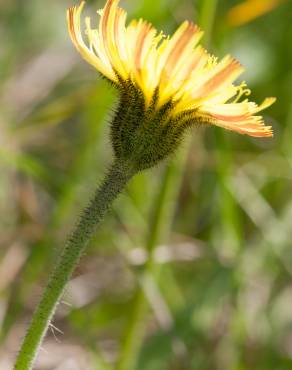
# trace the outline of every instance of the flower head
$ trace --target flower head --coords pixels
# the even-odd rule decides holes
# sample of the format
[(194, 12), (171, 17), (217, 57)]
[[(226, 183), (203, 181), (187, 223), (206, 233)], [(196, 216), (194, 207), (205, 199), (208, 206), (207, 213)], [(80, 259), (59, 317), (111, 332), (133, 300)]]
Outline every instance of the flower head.
[[(139, 132), (139, 128), (145, 120), (152, 121), (152, 125), (148, 124), (147, 129), (170, 130), (176, 143), (184, 128), (196, 123), (211, 124), (255, 137), (268, 137), (273, 135), (271, 127), (265, 126), (263, 118), (256, 113), (272, 105), (276, 98), (267, 98), (260, 106), (241, 97), (251, 94), (244, 82), (238, 85), (233, 82), (243, 73), (243, 68), (238, 61), (228, 55), (219, 61), (198, 44), (203, 34), (199, 27), (186, 20), (170, 38), (160, 33), (150, 24), (142, 19), (132, 21), (126, 26), (126, 12), (118, 6), (120, 0), (107, 0), (105, 7), (97, 13), (100, 17), (98, 28), (92, 28), (90, 17), (85, 18), (85, 31), (87, 42), (83, 40), (81, 25), (81, 15), (84, 1), (77, 7), (73, 7), (68, 10), (68, 22), (71, 39), (82, 56), (103, 75), (117, 86), (123, 94), (118, 116), (122, 117), (122, 111), (128, 122), (132, 120), (132, 125), (126, 129), (129, 140)], [(116, 152), (121, 148), (121, 141), (113, 139)], [(112, 125), (121, 130), (121, 122)]]

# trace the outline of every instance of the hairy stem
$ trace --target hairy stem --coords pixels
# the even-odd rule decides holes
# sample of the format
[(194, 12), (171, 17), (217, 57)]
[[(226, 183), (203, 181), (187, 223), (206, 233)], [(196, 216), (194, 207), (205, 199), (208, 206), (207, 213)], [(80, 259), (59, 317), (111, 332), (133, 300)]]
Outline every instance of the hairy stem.
[(27, 370), (31, 369), (39, 348), (47, 330), (54, 313), (59, 300), (63, 293), (65, 287), (80, 259), (88, 242), (95, 231), (98, 225), (114, 200), (123, 189), (135, 172), (129, 165), (120, 161), (116, 161), (109, 170), (106, 177), (88, 206), (83, 212), (75, 229), (68, 239), (61, 256), (55, 268), (52, 273), (38, 306), (35, 311), (23, 342), (15, 364), (14, 370)]

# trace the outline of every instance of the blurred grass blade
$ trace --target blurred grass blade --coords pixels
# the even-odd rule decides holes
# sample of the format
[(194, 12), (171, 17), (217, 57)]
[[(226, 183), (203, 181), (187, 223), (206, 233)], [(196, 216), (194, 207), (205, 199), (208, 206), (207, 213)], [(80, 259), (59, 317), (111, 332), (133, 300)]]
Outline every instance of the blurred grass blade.
[[(183, 147), (177, 159), (168, 164), (161, 181), (160, 188), (153, 202), (153, 210), (150, 223), (148, 235), (146, 242), (146, 249), (149, 253), (149, 257), (144, 268), (144, 273), (157, 276), (157, 267), (153, 258), (154, 251), (159, 242), (167, 236), (170, 230), (173, 218), (176, 202), (180, 187), (185, 166), (185, 162), (188, 154), (188, 145), (185, 143), (186, 147)], [(133, 370), (137, 361), (144, 336), (145, 328), (145, 322), (143, 319), (148, 309), (148, 305), (145, 296), (143, 284), (138, 287), (136, 292), (130, 315), (129, 323), (126, 329), (125, 336), (116, 368), (116, 370)]]

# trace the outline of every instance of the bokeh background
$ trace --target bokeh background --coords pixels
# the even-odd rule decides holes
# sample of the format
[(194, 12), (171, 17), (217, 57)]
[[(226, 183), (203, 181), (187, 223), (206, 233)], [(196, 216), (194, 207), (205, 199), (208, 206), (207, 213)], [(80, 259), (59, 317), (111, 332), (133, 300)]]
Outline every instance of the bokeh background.
[[(199, 23), (206, 33), (203, 43), (219, 57), (231, 52), (247, 68), (244, 77), (253, 92), (252, 99), (259, 103), (267, 96), (277, 96), (278, 102), (264, 113), (266, 122), (274, 126), (274, 139), (255, 139), (224, 131), (215, 127), (194, 129), (185, 141), (181, 149), (170, 161), (137, 176), (118, 200), (91, 243), (66, 291), (38, 358), (36, 369), (41, 370), (284, 370), (292, 368), (292, 74), (292, 1), (268, 0), (233, 1), (229, 0), (130, 0), (121, 2), (131, 16), (149, 19), (157, 28), (171, 34), (184, 18)], [(31, 314), (67, 235), (112, 160), (108, 124), (117, 101), (117, 95), (75, 51), (67, 34), (65, 12), (72, 3), (66, 0), (1, 0), (0, 6), (0, 288), (0, 369), (10, 370)], [(104, 5), (104, 1), (87, 1), (86, 14), (92, 14)]]

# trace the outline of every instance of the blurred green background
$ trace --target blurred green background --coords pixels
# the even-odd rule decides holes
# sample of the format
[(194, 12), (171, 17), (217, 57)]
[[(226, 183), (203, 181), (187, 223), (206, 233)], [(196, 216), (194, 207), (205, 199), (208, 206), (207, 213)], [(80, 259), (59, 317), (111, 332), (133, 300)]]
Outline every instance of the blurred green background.
[[(205, 45), (219, 57), (231, 52), (247, 68), (244, 77), (253, 93), (251, 99), (259, 103), (267, 96), (277, 96), (277, 103), (264, 113), (266, 122), (274, 126), (274, 139), (254, 139), (210, 127), (193, 130), (179, 152), (167, 163), (137, 176), (118, 200), (91, 243), (66, 291), (37, 361), (36, 370), (282, 370), (292, 369), (292, 86), (292, 1), (262, 0), (237, 1), (225, 0), (129, 0), (121, 2), (131, 18), (142, 16), (167, 33), (172, 33), (185, 18), (199, 23), (206, 32)], [(10, 370), (26, 326), (65, 238), (113, 158), (109, 138), (109, 124), (118, 96), (75, 51), (67, 33), (65, 13), (70, 1), (6, 0), (0, 2), (0, 272), (0, 369)], [(86, 13), (91, 15), (105, 4), (101, 1), (87, 1)]]

